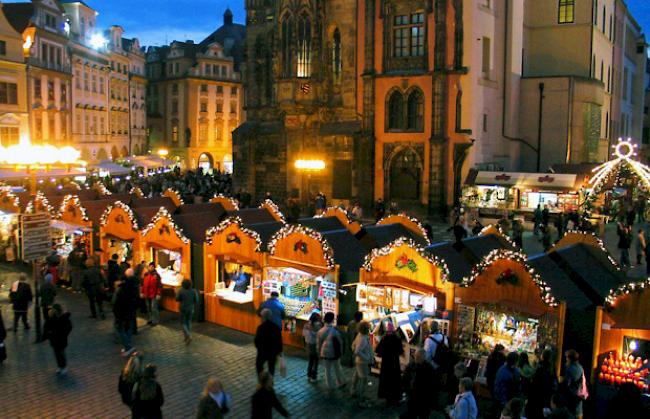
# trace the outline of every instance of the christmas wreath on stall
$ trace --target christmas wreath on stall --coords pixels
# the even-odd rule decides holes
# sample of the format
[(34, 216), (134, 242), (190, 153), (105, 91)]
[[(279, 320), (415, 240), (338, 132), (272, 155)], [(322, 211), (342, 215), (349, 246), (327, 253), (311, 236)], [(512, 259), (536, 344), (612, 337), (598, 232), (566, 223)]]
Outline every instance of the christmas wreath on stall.
[(505, 270), (497, 277), (496, 281), (498, 285), (510, 284), (511, 285), (517, 285), (519, 281), (519, 279), (515, 273), (514, 274), (513, 270), (509, 268)]
[(228, 243), (232, 243), (241, 244), (241, 240), (239, 237), (236, 233), (231, 233), (226, 236), (226, 242)]
[(303, 253), (304, 254), (308, 254), (307, 243), (302, 240), (299, 241), (294, 244), (294, 250), (295, 252), (299, 251)]
[(400, 270), (404, 268), (408, 268), (411, 272), (415, 273), (418, 269), (416, 262), (412, 259), (409, 259), (406, 254), (402, 254), (397, 260), (395, 264), (396, 268)]

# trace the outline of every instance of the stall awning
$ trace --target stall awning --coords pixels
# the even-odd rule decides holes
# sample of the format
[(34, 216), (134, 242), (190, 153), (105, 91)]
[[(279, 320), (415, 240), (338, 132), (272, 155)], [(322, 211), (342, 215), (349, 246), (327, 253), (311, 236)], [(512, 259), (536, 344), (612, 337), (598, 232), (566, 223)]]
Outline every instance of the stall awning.
[(582, 183), (582, 177), (575, 174), (535, 173), (478, 171), (468, 176), (466, 184), (475, 185), (514, 187), (522, 189), (528, 188), (546, 190), (578, 190)]
[(86, 232), (91, 232), (92, 230), (91, 228), (70, 223), (60, 220), (53, 220), (49, 226), (54, 229), (62, 230), (69, 234), (77, 231)]
[[(70, 178), (78, 176), (87, 176), (85, 169), (74, 168), (69, 170), (65, 169), (37, 170), (36, 173), (36, 178), (39, 179), (63, 178), (67, 177)], [(0, 180), (4, 181), (11, 180), (20, 180), (27, 179), (31, 176), (24, 170), (0, 169)]]
[(95, 171), (108, 172), (111, 176), (120, 175), (125, 175), (130, 173), (131, 169), (118, 164), (111, 161), (103, 161), (99, 163), (89, 166), (89, 171)]

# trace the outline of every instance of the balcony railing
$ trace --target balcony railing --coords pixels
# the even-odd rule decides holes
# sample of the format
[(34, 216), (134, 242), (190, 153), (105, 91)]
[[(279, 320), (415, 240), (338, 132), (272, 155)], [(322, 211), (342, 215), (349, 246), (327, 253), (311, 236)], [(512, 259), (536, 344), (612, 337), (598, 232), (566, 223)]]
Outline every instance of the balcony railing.
[(71, 64), (58, 64), (53, 62), (45, 61), (35, 57), (29, 57), (28, 64), (38, 67), (44, 68), (64, 73), (71, 74)]

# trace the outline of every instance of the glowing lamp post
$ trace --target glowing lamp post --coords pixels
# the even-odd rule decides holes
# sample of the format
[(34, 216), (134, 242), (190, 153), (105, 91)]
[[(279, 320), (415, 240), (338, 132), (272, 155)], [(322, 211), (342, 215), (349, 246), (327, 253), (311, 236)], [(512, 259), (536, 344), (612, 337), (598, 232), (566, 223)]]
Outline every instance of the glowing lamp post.
[[(307, 174), (306, 181), (306, 193), (303, 194), (303, 198), (302, 200), (304, 205), (308, 205), (309, 197), (311, 190), (311, 174), (314, 172), (319, 172), (325, 169), (326, 165), (323, 160), (313, 159), (299, 159), (294, 162), (294, 167), (299, 171)], [(303, 175), (303, 184), (305, 179)]]
[[(32, 144), (27, 136), (21, 136), (19, 144), (6, 147), (0, 146), (0, 167), (7, 168), (18, 171), (25, 170), (30, 176), (30, 193), (33, 200), (37, 193), (37, 171), (42, 170), (45, 177), (51, 169), (60, 168), (65, 169), (69, 171), (73, 166), (84, 166), (86, 163), (80, 160), (80, 153), (72, 147), (64, 147), (60, 148), (50, 145), (36, 145)], [(35, 302), (34, 306), (36, 329), (36, 337), (37, 341), (41, 341), (41, 319), (39, 297), (39, 281), (37, 275), (39, 268), (39, 260), (33, 260), (33, 276), (35, 287)]]

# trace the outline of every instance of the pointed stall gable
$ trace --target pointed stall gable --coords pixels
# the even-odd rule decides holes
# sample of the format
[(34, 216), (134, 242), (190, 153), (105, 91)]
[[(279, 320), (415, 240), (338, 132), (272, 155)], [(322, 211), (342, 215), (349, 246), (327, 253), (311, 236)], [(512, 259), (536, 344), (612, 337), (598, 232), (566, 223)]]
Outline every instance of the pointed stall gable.
[(217, 203), (221, 204), (226, 211), (235, 211), (239, 210), (239, 205), (234, 198), (228, 197), (222, 194), (218, 194), (211, 198), (209, 202), (212, 203)]
[(281, 229), (275, 233), (268, 245), (268, 249), (271, 256), (287, 262), (312, 266), (328, 270), (333, 270), (335, 266), (332, 248), (322, 235), (314, 230), (298, 225), (286, 225)]
[(83, 226), (92, 227), (92, 222), (88, 217), (86, 209), (81, 202), (78, 195), (66, 195), (61, 204), (59, 211), (58, 218), (68, 223)]
[(165, 246), (165, 248), (172, 249), (176, 249), (181, 248), (189, 244), (190, 240), (185, 236), (181, 228), (177, 226), (173, 218), (166, 208), (161, 207), (147, 226), (142, 230), (141, 235), (146, 242), (157, 243)]
[(127, 205), (120, 201), (118, 201), (108, 206), (102, 215), (100, 221), (100, 226), (103, 231), (124, 240), (131, 240), (138, 234), (139, 226), (138, 222), (131, 208)]
[(263, 257), (261, 251), (262, 241), (258, 233), (245, 227), (242, 221), (239, 217), (231, 217), (221, 222), (218, 226), (210, 228), (206, 233), (206, 254), (229, 258), (243, 263), (248, 262), (254, 262), (261, 266)]
[(375, 224), (379, 225), (400, 224), (411, 231), (424, 239), (427, 243), (427, 245), (431, 245), (430, 244), (426, 231), (420, 221), (415, 218), (411, 217), (404, 213), (401, 213), (396, 215), (390, 215), (383, 218)]

